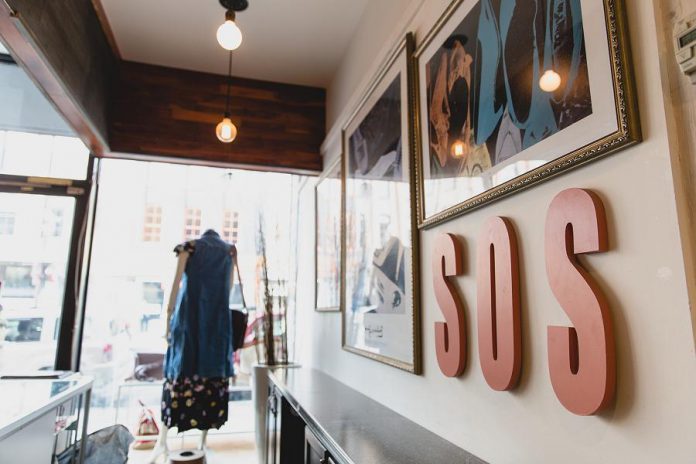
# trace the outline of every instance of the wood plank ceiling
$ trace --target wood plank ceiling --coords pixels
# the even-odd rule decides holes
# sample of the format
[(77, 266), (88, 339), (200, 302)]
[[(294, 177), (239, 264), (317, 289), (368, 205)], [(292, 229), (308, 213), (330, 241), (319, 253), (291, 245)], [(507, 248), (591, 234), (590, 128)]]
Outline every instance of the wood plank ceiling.
[(6, 0), (0, 3), (0, 35), (15, 57), (96, 155), (132, 159), (151, 159), (203, 164), (241, 167), (288, 172), (315, 173), (321, 170), (320, 145), (325, 135), (325, 90), (318, 88), (267, 82), (250, 79), (232, 78), (231, 118), (239, 130), (238, 138), (231, 145), (217, 141), (214, 130), (224, 111), (227, 80), (224, 76), (128, 62), (118, 59), (113, 52), (91, 0), (66, 0), (59, 2), (46, 2), (42, 0)]
[(120, 153), (134, 153), (183, 159), (190, 158), (210, 164), (218, 163), (304, 172), (321, 171), (320, 145), (324, 137), (325, 93), (323, 89), (236, 78), (232, 79), (230, 108), (231, 118), (239, 132), (236, 140), (228, 145), (219, 142), (213, 130), (224, 114), (227, 77), (222, 76), (122, 61), (120, 68), (119, 86), (112, 100), (109, 136), (111, 150)]

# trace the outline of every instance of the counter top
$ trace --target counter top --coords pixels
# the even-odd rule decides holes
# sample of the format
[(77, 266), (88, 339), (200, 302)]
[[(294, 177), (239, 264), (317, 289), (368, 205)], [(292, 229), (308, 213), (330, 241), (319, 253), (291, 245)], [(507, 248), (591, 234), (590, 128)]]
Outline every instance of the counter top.
[(397, 413), (327, 375), (316, 370), (301, 368), (275, 369), (269, 373), (271, 383), (275, 385), (308, 426), (323, 442), (335, 459), (344, 464), (411, 464), (434, 463), (483, 464), (485, 462)]
[(88, 390), (94, 381), (91, 377), (76, 374), (62, 379), (0, 379), (0, 435), (0, 439), (31, 422), (70, 397)]

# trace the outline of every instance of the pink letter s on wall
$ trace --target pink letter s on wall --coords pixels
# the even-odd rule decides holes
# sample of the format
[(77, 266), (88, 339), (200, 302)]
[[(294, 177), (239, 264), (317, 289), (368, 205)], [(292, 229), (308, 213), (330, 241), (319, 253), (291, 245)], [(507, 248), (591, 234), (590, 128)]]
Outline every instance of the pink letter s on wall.
[(521, 367), (521, 334), (518, 248), (515, 232), (509, 220), (499, 217), (491, 217), (484, 225), (478, 239), (477, 262), (477, 299), (479, 359), (484, 377), (491, 388), (498, 391), (510, 390), (518, 383)]
[(436, 351), (438, 363), (444, 375), (450, 377), (456, 377), (462, 374), (465, 367), (466, 351), (465, 318), (462, 304), (456, 289), (449, 277), (463, 274), (463, 253), (461, 243), (453, 234), (440, 234), (436, 240), (432, 258), (433, 284), (438, 304), (445, 318), (445, 322), (435, 322), (435, 337)]
[(610, 311), (605, 297), (597, 284), (577, 260), (577, 254), (607, 251), (608, 245), (606, 215), (601, 199), (593, 192), (576, 188), (563, 191), (554, 198), (548, 210), (545, 228), (545, 248), (547, 277), (553, 293), (572, 322), (573, 327), (548, 326), (548, 356), (550, 376), (553, 388), (560, 402), (570, 411), (579, 415), (592, 415), (609, 405), (614, 398), (616, 374), (615, 361), (615, 346)]

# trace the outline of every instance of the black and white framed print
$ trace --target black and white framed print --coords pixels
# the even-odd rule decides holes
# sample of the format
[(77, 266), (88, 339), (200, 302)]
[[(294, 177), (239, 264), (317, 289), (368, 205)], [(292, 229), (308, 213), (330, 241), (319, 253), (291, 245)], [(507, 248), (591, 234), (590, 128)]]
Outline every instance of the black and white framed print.
[(413, 36), (409, 33), (391, 55), (343, 129), (344, 193), (343, 197), (344, 245), (342, 300), (343, 316), (343, 347), (347, 350), (414, 373), (420, 373), (420, 340), (418, 282), (418, 238), (416, 218), (416, 196), (413, 163), (414, 144), (413, 122), (414, 112), (412, 62)]

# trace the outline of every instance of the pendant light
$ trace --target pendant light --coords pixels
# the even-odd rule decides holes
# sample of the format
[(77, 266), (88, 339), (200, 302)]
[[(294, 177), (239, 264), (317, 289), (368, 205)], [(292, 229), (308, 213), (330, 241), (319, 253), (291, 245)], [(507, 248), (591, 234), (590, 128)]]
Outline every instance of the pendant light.
[(248, 0), (220, 0), (221, 5), (227, 10), (225, 16), (225, 22), (218, 28), (216, 36), (219, 44), (225, 49), (230, 51), (238, 48), (242, 44), (243, 37), (242, 33), (235, 21), (236, 19), (236, 12), (245, 10), (248, 6)]
[(231, 78), (232, 57), (232, 53), (230, 50), (229, 55), (227, 82), (227, 88), (225, 112), (222, 120), (216, 127), (216, 135), (219, 140), (224, 143), (231, 143), (237, 137), (237, 129), (230, 119), (230, 100)]

